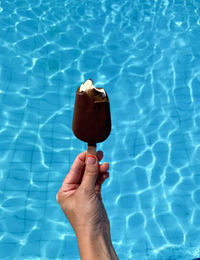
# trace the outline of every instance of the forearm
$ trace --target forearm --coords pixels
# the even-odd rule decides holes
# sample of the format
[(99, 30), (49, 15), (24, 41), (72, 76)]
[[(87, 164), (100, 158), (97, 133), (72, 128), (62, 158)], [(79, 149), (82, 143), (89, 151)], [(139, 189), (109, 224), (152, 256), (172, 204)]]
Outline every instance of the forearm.
[(118, 258), (113, 247), (112, 242), (110, 236), (107, 232), (92, 232), (86, 231), (77, 236), (79, 249), (81, 260), (118, 260)]

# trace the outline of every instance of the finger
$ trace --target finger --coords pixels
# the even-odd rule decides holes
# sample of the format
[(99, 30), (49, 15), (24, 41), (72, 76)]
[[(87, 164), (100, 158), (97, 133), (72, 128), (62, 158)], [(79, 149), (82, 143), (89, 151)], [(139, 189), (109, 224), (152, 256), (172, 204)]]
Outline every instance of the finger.
[(109, 176), (109, 172), (106, 172), (102, 174), (98, 177), (96, 184), (96, 186), (102, 185), (104, 182)]
[(101, 150), (97, 152), (97, 157), (100, 162), (102, 160), (104, 155), (103, 152), (103, 150), (102, 152)]
[(95, 190), (98, 194), (99, 192), (100, 194), (101, 190), (102, 185), (107, 178), (109, 178), (109, 172), (106, 172), (104, 173), (98, 177), (95, 188)]
[(87, 162), (83, 177), (81, 185), (81, 187), (90, 192), (93, 192), (95, 189), (96, 182), (99, 174), (99, 162), (97, 157), (89, 154), (87, 160)]
[(108, 171), (109, 169), (109, 163), (102, 163), (104, 164), (100, 165), (100, 173), (103, 173)]
[(85, 151), (81, 153), (76, 157), (76, 158), (73, 163), (71, 168), (69, 172), (65, 178), (63, 183), (66, 184), (66, 183), (70, 184), (71, 183), (80, 183), (80, 181), (82, 177), (85, 167), (85, 163), (86, 153)]

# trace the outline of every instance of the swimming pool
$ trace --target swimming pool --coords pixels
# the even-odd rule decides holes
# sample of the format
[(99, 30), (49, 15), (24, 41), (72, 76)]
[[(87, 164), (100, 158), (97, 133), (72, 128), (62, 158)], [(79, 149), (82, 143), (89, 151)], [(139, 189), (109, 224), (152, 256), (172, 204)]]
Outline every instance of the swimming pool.
[(21, 0), (16, 1), (6, 0), (0, 2), (0, 100), (1, 104), (0, 119), (0, 208), (0, 259), (65, 259), (78, 260), (79, 254), (75, 236), (71, 227), (56, 202), (55, 196), (76, 155), (86, 149), (85, 145), (74, 137), (71, 128), (73, 108), (76, 88), (88, 78), (92, 78), (97, 87), (104, 86), (111, 101), (112, 129), (110, 137), (97, 147), (105, 152), (105, 161), (110, 162), (110, 178), (106, 182), (103, 189), (104, 202), (110, 219), (113, 244), (120, 259), (166, 259), (189, 260), (200, 257), (200, 115), (200, 58), (199, 54), (200, 36), (200, 3), (196, 0), (157, 0), (117, 1), (105, 0), (98, 1), (58, 0)]

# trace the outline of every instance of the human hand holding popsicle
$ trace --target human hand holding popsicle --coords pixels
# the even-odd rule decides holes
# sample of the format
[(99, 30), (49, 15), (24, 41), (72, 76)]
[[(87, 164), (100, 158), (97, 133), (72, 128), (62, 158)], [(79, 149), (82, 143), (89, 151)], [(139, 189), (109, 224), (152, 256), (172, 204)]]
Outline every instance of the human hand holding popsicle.
[(96, 156), (92, 155), (88, 155), (88, 159), (85, 167), (86, 152), (79, 154), (75, 160), (57, 195), (57, 200), (72, 226), (77, 237), (81, 259), (92, 260), (96, 259), (103, 260), (113, 260), (118, 259), (112, 245), (110, 234), (110, 224), (101, 197), (101, 187), (106, 178), (109, 176), (108, 171), (109, 166), (107, 162), (99, 166), (99, 161), (103, 158), (103, 154), (100, 150)]
[(109, 136), (111, 129), (111, 122), (109, 100), (105, 90), (101, 88), (95, 88), (91, 79), (89, 79), (77, 89), (74, 110), (72, 129), (76, 137), (88, 144), (87, 152), (84, 152), (78, 155), (74, 162), (70, 171), (66, 177), (57, 195), (57, 200), (72, 226), (75, 232), (77, 237), (80, 254), (82, 260), (117, 260), (118, 258), (113, 247), (111, 240), (109, 220), (102, 201), (101, 192), (101, 187), (104, 181), (108, 176), (108, 170), (109, 166), (106, 162), (100, 166), (99, 161), (103, 158), (103, 154), (101, 151), (96, 153), (96, 143), (102, 142)]
[[(103, 206), (101, 195), (101, 186), (105, 180), (105, 179), (109, 177), (108, 169), (110, 164), (106, 163), (100, 165), (99, 162), (103, 157), (103, 152), (98, 150), (97, 156), (89, 155), (88, 158), (87, 165), (85, 165), (86, 153), (87, 152), (83, 152), (77, 156), (69, 172), (65, 178), (61, 187), (57, 195), (57, 198), (60, 205), (74, 229), (75, 233), (78, 234), (80, 229), (81, 230), (85, 228), (90, 229), (104, 229), (109, 227), (109, 222)], [(101, 212), (101, 214), (96, 214), (95, 210)], [(97, 219), (102, 216), (102, 219)], [(101, 227), (97, 225), (103, 225)]]

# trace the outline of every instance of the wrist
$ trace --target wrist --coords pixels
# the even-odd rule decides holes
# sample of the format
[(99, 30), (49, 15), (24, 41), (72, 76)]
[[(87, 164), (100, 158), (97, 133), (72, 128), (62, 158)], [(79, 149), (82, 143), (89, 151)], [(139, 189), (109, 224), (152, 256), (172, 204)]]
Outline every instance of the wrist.
[(89, 230), (88, 228), (84, 228), (80, 233), (75, 235), (77, 235), (78, 244), (81, 258), (81, 260), (116, 260), (118, 259), (116, 255), (115, 251), (113, 247), (110, 235), (110, 231), (106, 228), (103, 230)]

